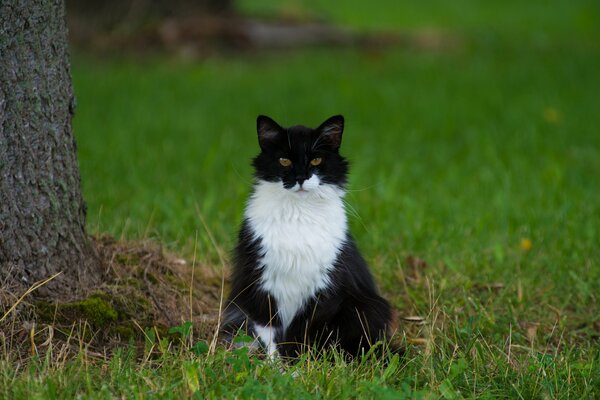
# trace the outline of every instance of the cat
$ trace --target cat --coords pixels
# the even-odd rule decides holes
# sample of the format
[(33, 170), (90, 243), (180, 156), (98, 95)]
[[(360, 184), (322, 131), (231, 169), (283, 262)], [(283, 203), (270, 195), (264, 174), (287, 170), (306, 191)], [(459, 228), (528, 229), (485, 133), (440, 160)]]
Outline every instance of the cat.
[(339, 154), (345, 119), (340, 115), (332, 116), (314, 130), (301, 125), (284, 128), (272, 119), (263, 115), (257, 117), (257, 129), (260, 152), (253, 160), (255, 179), (253, 190), (246, 207), (233, 260), (232, 288), (224, 312), (222, 331), (229, 341), (239, 330), (245, 330), (257, 339), (270, 357), (295, 357), (310, 348), (322, 349), (328, 346), (336, 346), (352, 358), (369, 349), (374, 343), (385, 338), (390, 328), (391, 310), (389, 303), (379, 295), (372, 276), (349, 231), (343, 200), (348, 171), (348, 161)]

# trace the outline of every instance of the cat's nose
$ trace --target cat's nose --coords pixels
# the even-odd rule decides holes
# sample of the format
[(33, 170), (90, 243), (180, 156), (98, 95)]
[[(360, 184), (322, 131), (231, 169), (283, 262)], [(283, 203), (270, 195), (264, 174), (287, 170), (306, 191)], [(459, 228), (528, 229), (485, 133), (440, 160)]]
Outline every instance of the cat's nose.
[(301, 177), (297, 177), (297, 182), (301, 188), (305, 180), (305, 178)]

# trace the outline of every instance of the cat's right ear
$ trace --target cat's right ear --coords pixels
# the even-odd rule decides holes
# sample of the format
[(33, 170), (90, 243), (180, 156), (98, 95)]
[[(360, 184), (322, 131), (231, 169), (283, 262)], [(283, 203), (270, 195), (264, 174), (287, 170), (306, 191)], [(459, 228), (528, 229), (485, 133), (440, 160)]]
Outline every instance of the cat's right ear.
[(278, 136), (284, 129), (276, 122), (272, 119), (268, 117), (260, 114), (257, 118), (257, 129), (259, 144), (261, 149), (265, 150)]

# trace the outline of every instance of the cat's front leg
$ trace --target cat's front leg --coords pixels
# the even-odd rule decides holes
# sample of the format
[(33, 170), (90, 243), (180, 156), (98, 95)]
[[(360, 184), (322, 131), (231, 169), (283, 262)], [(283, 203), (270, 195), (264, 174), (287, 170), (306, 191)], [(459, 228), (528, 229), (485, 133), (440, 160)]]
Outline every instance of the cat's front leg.
[(271, 325), (266, 325), (266, 326), (255, 323), (253, 327), (255, 337), (260, 340), (260, 341), (264, 347), (268, 357), (271, 359), (275, 359), (279, 354), (277, 348), (277, 342), (279, 333), (279, 329), (275, 326)]

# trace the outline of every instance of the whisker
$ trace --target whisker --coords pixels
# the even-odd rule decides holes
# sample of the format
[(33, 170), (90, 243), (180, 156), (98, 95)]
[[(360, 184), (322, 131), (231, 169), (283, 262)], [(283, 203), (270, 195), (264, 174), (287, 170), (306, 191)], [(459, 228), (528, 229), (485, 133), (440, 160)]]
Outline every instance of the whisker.
[(368, 190), (370, 190), (380, 185), (378, 184), (373, 184), (371, 185), (359, 188), (350, 188), (346, 187), (346, 192), (352, 193), (356, 192), (360, 192)]
[(369, 232), (368, 228), (365, 224), (363, 219), (358, 212), (346, 199), (342, 199), (342, 200), (348, 211), (350, 215), (356, 219), (365, 230), (365, 231)]
[(313, 143), (311, 147), (311, 151), (314, 151), (316, 146), (318, 143), (320, 139), (320, 135)]

